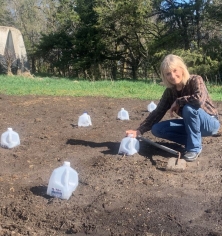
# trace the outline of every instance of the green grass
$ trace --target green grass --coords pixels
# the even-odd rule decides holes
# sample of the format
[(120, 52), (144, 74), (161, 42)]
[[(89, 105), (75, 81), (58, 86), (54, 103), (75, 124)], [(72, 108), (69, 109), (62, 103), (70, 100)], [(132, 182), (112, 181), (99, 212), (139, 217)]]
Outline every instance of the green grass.
[[(109, 80), (92, 82), (90, 81), (80, 80), (80, 81), (63, 78), (60, 79), (56, 78), (42, 78), (40, 77), (30, 78), (14, 76), (6, 76), (0, 75), (0, 82), (1, 84), (0, 89), (0, 93), (10, 95), (40, 95), (63, 96), (103, 96), (117, 98), (136, 98), (144, 100), (159, 99), (161, 96), (165, 88), (163, 86), (147, 81), (135, 81), (123, 80), (113, 81)], [(213, 100), (222, 101), (222, 86), (208, 85), (209, 92)]]
[(207, 84), (208, 91), (212, 99), (212, 100), (217, 101), (222, 101), (222, 86), (220, 85), (209, 84), (208, 86)]

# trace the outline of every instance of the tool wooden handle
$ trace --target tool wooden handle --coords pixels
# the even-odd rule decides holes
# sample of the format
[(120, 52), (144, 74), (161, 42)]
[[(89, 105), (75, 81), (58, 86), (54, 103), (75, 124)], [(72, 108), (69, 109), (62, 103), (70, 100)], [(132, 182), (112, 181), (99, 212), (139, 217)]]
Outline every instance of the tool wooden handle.
[(144, 141), (154, 146), (166, 151), (170, 153), (178, 156), (178, 155), (181, 153), (174, 150), (164, 146), (156, 143), (146, 138), (139, 136), (138, 135), (137, 139), (140, 140)]

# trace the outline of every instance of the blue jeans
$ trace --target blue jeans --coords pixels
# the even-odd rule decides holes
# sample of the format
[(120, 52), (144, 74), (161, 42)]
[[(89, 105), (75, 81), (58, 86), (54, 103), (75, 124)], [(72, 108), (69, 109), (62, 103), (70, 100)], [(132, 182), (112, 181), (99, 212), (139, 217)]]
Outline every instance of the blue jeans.
[(210, 136), (217, 133), (220, 127), (220, 124), (217, 118), (213, 117), (205, 112), (202, 108), (196, 108), (189, 105), (185, 105), (182, 111), (182, 115), (183, 119), (174, 119), (163, 121), (153, 125), (151, 131), (154, 136), (172, 141), (180, 144), (185, 146), (186, 151), (195, 152), (200, 152), (202, 149), (202, 137)]

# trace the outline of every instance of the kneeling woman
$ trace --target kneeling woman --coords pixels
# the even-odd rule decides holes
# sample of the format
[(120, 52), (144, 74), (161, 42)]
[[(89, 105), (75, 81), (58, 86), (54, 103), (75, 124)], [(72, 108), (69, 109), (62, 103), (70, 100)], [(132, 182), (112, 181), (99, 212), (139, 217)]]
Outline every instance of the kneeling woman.
[[(127, 130), (126, 132), (127, 136), (130, 132), (135, 137), (151, 130), (152, 134), (157, 137), (162, 138), (184, 145), (186, 151), (183, 157), (186, 161), (194, 161), (198, 157), (202, 150), (202, 137), (210, 136), (218, 132), (220, 125), (218, 117), (218, 113), (209, 96), (207, 89), (201, 76), (197, 75), (190, 75), (185, 64), (182, 59), (178, 56), (171, 54), (165, 57), (160, 66), (161, 76), (166, 88), (155, 110), (149, 114), (149, 115), (140, 125), (136, 130)], [(160, 121), (169, 109), (171, 117), (173, 118), (175, 114), (183, 118), (181, 119), (176, 118), (160, 122)]]

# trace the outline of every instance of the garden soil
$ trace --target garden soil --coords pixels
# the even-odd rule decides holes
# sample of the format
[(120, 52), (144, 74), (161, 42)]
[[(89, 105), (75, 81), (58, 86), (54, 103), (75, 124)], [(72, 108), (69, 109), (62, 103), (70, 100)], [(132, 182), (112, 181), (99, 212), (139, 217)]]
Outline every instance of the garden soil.
[[(141, 141), (139, 153), (130, 156), (118, 155), (118, 149), (127, 129), (136, 129), (148, 114), (147, 105), (151, 102), (137, 99), (118, 99), (98, 97), (9, 96), (0, 94), (0, 132), (5, 132), (9, 126), (20, 135), (21, 144), (13, 149), (0, 148), (0, 235), (25, 235), (36, 236), (85, 235), (106, 236), (112, 235), (177, 236), (217, 236), (222, 235), (222, 138), (219, 134), (213, 137), (203, 138), (203, 151), (201, 155), (195, 162), (188, 163), (184, 172), (165, 171), (165, 167), (168, 159), (175, 156)], [(69, 161), (72, 168), (78, 172), (79, 180), (78, 186), (69, 199), (65, 200), (51, 197), (46, 194), (48, 182), (53, 170), (62, 165), (64, 161)], [(183, 146), (156, 138), (148, 131), (144, 137), (175, 150), (182, 152)], [(89, 127), (77, 127), (78, 117), (85, 111), (89, 112), (93, 125)], [(117, 112), (123, 107), (129, 112), (130, 120), (125, 121), (117, 120)], [(215, 102), (218, 111), (222, 115), (222, 103)], [(163, 119), (169, 119), (168, 113)]]

